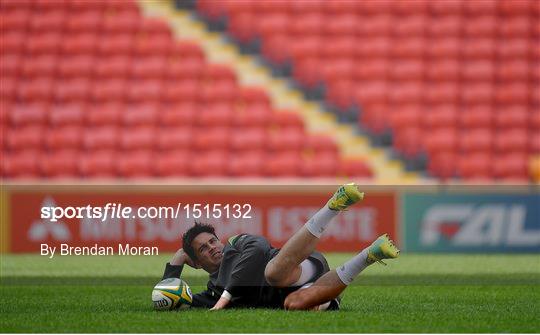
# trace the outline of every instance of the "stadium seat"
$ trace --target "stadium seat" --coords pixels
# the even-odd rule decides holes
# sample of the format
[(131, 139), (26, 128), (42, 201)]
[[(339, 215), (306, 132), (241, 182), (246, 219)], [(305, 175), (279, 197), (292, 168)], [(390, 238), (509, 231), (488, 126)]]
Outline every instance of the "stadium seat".
[(119, 139), (119, 143), (120, 149), (127, 150), (150, 150), (154, 149), (156, 140), (156, 129), (147, 125), (145, 126), (133, 127), (125, 128), (121, 131)]
[(223, 151), (217, 151), (213, 150), (202, 153), (197, 154), (196, 158), (190, 160), (189, 164), (190, 174), (194, 176), (201, 177), (222, 177), (228, 175), (228, 169), (227, 165), (228, 159), (227, 154)]
[(48, 129), (45, 138), (45, 142), (48, 149), (53, 151), (57, 151), (63, 149), (72, 149), (77, 150), (82, 147), (83, 139), (83, 128), (79, 126), (74, 126), (68, 125), (66, 126), (60, 127), (52, 129)]
[(302, 165), (302, 161), (298, 159), (297, 154), (285, 152), (273, 155), (271, 160), (267, 160), (264, 165), (263, 170), (265, 175), (271, 177), (294, 177), (300, 174)]
[(256, 151), (264, 149), (266, 146), (267, 140), (267, 136), (266, 131), (259, 128), (238, 128), (237, 131), (233, 130), (231, 136), (231, 149), (236, 152), (243, 151)]
[(525, 129), (521, 128), (515, 128), (511, 129), (498, 131), (497, 136), (494, 137), (494, 148), (499, 154), (516, 153), (520, 153), (526, 155), (528, 147), (528, 133)]
[(2, 168), (2, 176), (10, 178), (37, 178), (41, 177), (41, 172), (39, 167), (40, 157), (40, 151), (32, 149), (30, 150), (22, 150), (11, 153), (4, 153), (1, 164)]
[(85, 116), (86, 121), (89, 126), (116, 125), (120, 124), (121, 119), (124, 109), (123, 105), (116, 103), (105, 103), (101, 104), (93, 104), (88, 107)]
[(17, 104), (11, 107), (8, 113), (9, 121), (15, 126), (21, 126), (33, 124), (37, 125), (46, 124), (48, 120), (48, 106), (43, 104), (36, 103), (34, 104)]
[(498, 156), (497, 163), (493, 165), (493, 173), (496, 178), (503, 179), (519, 181), (526, 181), (529, 179), (528, 162), (528, 156), (524, 153), (503, 153)]
[(74, 178), (78, 177), (79, 173), (78, 163), (80, 158), (78, 151), (70, 150), (65, 149), (65, 150), (50, 152), (41, 156), (40, 162), (40, 168), (45, 177), (52, 178)]
[(493, 132), (487, 129), (480, 129), (475, 129), (464, 132), (461, 133), (459, 139), (459, 145), (462, 151), (467, 153), (476, 152), (489, 152), (492, 150), (493, 136)]
[(223, 103), (214, 103), (212, 104), (206, 105), (206, 108), (200, 110), (195, 120), (196, 124), (202, 127), (229, 127), (233, 114), (233, 110), (229, 104)]
[(139, 151), (134, 151), (122, 153), (117, 154), (114, 161), (116, 171), (121, 177), (128, 178), (151, 178), (154, 174), (154, 159), (152, 151), (141, 150)]
[(201, 131), (195, 131), (193, 138), (193, 148), (197, 150), (203, 150), (207, 151), (214, 150), (223, 150), (229, 148), (230, 137), (230, 133), (229, 128), (221, 127), (208, 127)]
[(492, 164), (491, 156), (487, 154), (479, 153), (475, 154), (458, 156), (457, 171), (459, 177), (474, 180), (489, 180), (493, 178), (493, 173), (492, 169), (494, 164)]
[(116, 176), (115, 162), (118, 157), (118, 153), (114, 151), (104, 150), (100, 150), (96, 151), (90, 151), (85, 153), (80, 157), (79, 164), (79, 171), (83, 177), (98, 178), (108, 177), (108, 178)]
[(192, 147), (192, 143), (195, 131), (189, 126), (185, 126), (169, 127), (163, 128), (159, 130), (155, 131), (154, 135), (157, 148), (163, 151), (171, 151), (178, 150), (187, 151)]
[(435, 177), (445, 180), (450, 179), (456, 175), (457, 167), (458, 156), (452, 152), (435, 152), (429, 156), (428, 172)]
[(260, 151), (247, 151), (242, 153), (236, 154), (230, 158), (227, 162), (227, 174), (234, 177), (263, 177), (264, 167), (266, 162), (265, 155)]
[(39, 149), (43, 145), (44, 141), (45, 131), (44, 127), (36, 125), (29, 125), (16, 129), (10, 129), (7, 133), (5, 139), (7, 147), (14, 151), (28, 149)]
[(105, 149), (109, 150), (113, 150), (117, 148), (119, 139), (119, 132), (117, 128), (112, 126), (103, 126), (105, 127), (87, 128), (85, 131), (83, 139), (83, 143), (85, 148), (89, 150), (101, 150)]
[(198, 106), (193, 103), (180, 103), (174, 104), (164, 105), (162, 109), (158, 114), (158, 121), (160, 125), (165, 126), (190, 126), (195, 123), (195, 118), (198, 113)]
[(181, 177), (188, 176), (189, 172), (190, 162), (193, 158), (188, 151), (176, 150), (161, 152), (155, 159), (155, 163), (154, 168), (155, 172), (158, 176), (165, 177)]
[(84, 117), (85, 113), (84, 106), (77, 104), (64, 104), (62, 105), (55, 105), (51, 107), (49, 115), (49, 123), (53, 126), (80, 125), (84, 122)]

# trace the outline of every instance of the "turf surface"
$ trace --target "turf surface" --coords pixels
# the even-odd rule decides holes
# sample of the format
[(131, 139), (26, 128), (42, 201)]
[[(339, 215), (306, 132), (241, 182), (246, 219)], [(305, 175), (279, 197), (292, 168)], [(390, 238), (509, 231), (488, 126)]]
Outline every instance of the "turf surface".
[[(398, 332), (494, 332), (540, 332), (540, 260), (538, 255), (418, 255), (402, 254), (399, 260), (389, 262), (387, 267), (376, 265), (370, 267), (347, 289), (340, 312), (288, 312), (280, 310), (228, 310), (213, 312), (205, 310), (191, 310), (176, 312), (154, 312), (150, 300), (151, 287), (159, 280), (164, 264), (171, 255), (139, 257), (114, 256), (100, 257), (57, 257), (53, 259), (32, 255), (1, 255), (0, 332), (53, 332), (57, 333), (120, 332), (188, 332), (192, 333), (233, 332), (364, 332), (375, 333)], [(202, 290), (205, 283), (205, 272), (185, 268), (185, 278), (195, 292)], [(334, 254), (328, 256), (331, 266), (339, 265), (351, 255)]]

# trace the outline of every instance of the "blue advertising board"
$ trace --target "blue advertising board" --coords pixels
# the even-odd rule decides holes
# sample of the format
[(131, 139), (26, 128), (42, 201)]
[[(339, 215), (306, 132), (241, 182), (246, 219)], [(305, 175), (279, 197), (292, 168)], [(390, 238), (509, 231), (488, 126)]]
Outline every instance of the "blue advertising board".
[(404, 193), (402, 200), (402, 220), (403, 234), (406, 250), (414, 252), (540, 252), (540, 197), (539, 193), (523, 194), (491, 194), (419, 193)]

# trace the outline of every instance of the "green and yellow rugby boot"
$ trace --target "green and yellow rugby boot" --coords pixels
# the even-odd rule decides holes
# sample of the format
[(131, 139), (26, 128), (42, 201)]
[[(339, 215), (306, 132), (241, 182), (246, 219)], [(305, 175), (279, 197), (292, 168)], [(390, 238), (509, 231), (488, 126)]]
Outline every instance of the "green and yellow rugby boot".
[(368, 250), (368, 256), (367, 258), (370, 263), (378, 262), (384, 265), (387, 265), (381, 260), (386, 259), (394, 259), (398, 257), (400, 252), (394, 244), (392, 240), (390, 239), (388, 234), (383, 234), (374, 241), (370, 246)]
[(346, 209), (350, 206), (363, 199), (364, 197), (364, 192), (360, 192), (358, 186), (354, 183), (350, 183), (340, 186), (339, 188), (334, 194), (327, 204), (330, 209), (338, 211), (341, 211)]

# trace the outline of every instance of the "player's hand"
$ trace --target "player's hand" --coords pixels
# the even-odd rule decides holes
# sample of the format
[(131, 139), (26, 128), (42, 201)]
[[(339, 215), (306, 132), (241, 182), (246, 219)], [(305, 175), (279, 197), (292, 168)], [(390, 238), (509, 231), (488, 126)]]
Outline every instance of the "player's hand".
[(200, 266), (190, 258), (188, 254), (184, 252), (183, 248), (182, 248), (177, 251), (173, 257), (170, 262), (171, 265), (182, 265), (186, 264), (193, 268), (198, 269), (200, 268)]
[(224, 299), (226, 298), (221, 297), (218, 301), (214, 306), (214, 307), (209, 310), (218, 310), (223, 309), (227, 306), (230, 301), (229, 299)]

